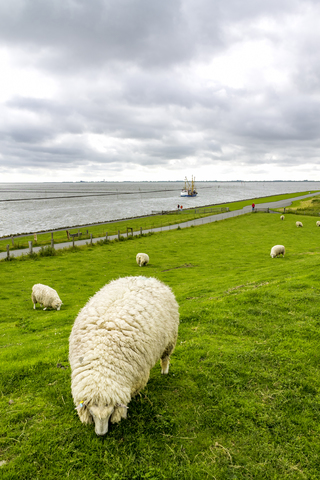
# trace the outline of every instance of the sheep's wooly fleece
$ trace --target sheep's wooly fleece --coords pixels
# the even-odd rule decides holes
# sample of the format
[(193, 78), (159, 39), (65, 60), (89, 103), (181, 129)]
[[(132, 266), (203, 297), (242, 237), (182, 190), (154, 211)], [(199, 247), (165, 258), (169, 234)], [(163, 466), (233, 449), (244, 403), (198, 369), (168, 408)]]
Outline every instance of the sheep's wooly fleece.
[(298, 227), (303, 227), (303, 226), (302, 222), (298, 221), (296, 223), (297, 228)]
[(41, 284), (35, 284), (32, 288), (32, 292), (31, 296), (34, 306), (34, 310), (36, 307), (36, 302), (45, 307), (44, 310), (48, 307), (51, 307), (55, 309), (60, 310), (62, 303), (61, 299), (59, 297), (58, 293), (52, 288), (48, 286)]
[(132, 397), (140, 391), (148, 382), (150, 370), (160, 359), (163, 374), (169, 372), (169, 358), (175, 346), (178, 333), (179, 318), (178, 305), (171, 289), (157, 279), (139, 276), (121, 278), (106, 285), (92, 297), (78, 315), (74, 323), (69, 340), (69, 359), (72, 373), (71, 380), (72, 394), (80, 420), (84, 423), (95, 423), (95, 430), (98, 435), (104, 435), (108, 430), (109, 417), (112, 423), (118, 422), (127, 415), (127, 407)]
[(272, 247), (270, 255), (273, 258), (277, 257), (277, 256), (282, 254), (284, 257), (285, 253), (285, 247), (282, 245), (276, 245)]
[(149, 256), (147, 254), (143, 253), (138, 253), (136, 256), (136, 261), (137, 263), (140, 267), (148, 264), (149, 262)]

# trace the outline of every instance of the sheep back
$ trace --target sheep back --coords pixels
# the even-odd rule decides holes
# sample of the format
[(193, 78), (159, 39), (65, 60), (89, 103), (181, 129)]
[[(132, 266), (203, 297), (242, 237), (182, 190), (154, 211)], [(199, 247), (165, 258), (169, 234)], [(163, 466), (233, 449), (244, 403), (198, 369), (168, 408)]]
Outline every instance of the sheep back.
[(32, 288), (31, 298), (33, 302), (35, 308), (36, 303), (38, 303), (46, 308), (49, 307), (59, 310), (62, 304), (62, 302), (57, 292), (52, 288), (46, 285), (40, 284), (35, 284)]
[(297, 228), (298, 227), (303, 227), (303, 226), (302, 222), (298, 221), (296, 223)]
[[(82, 401), (85, 405), (96, 404), (111, 405), (128, 404), (132, 396), (139, 392), (147, 383), (150, 370), (159, 359), (166, 357), (173, 351), (177, 339), (179, 319), (178, 305), (171, 289), (157, 279), (139, 276), (121, 278), (106, 285), (92, 297), (79, 313), (74, 323), (69, 340), (69, 359), (72, 373), (71, 378), (72, 393), (75, 405), (79, 405)], [(87, 408), (77, 408), (81, 422), (92, 423), (92, 418)], [(121, 417), (113, 420), (111, 416), (111, 421), (119, 421)]]

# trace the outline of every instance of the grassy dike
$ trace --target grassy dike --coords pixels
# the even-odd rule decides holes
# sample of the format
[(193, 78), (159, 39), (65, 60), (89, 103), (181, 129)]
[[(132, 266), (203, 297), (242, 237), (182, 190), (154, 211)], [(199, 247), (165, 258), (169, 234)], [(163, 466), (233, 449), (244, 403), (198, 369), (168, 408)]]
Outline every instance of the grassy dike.
[[(25, 261), (1, 262), (0, 383), (0, 478), (4, 480), (22, 479), (118, 479), (318, 479), (320, 466), (320, 381), (319, 362), (320, 320), (319, 301), (320, 229), (315, 227), (315, 217), (303, 216), (303, 229), (295, 227), (296, 215), (287, 215), (282, 223), (278, 214), (247, 214), (199, 227), (160, 233), (132, 240), (71, 251), (52, 257), (39, 257)], [(68, 338), (75, 318), (80, 309), (95, 292), (110, 280), (127, 275), (154, 276), (172, 287), (180, 306), (181, 322), (178, 341), (168, 376), (161, 376), (159, 364), (153, 368), (146, 389), (129, 404), (128, 419), (111, 427), (106, 437), (97, 437), (92, 426), (80, 424), (71, 397), (68, 361)], [(37, 282), (48, 284), (57, 290), (64, 304), (61, 311), (33, 310), (30, 297), (32, 285)], [(285, 244), (287, 252), (285, 258), (270, 259), (270, 248), (276, 244)], [(138, 251), (149, 253), (151, 263), (142, 269), (135, 264), (135, 256)]]
[[(238, 210), (253, 203), (260, 204), (258, 203), (270, 202), (292, 198), (310, 193), (314, 193), (314, 191), (305, 191), (307, 192), (292, 193), (288, 194), (257, 198), (249, 200), (245, 200), (223, 204), (194, 208), (190, 209), (186, 208), (181, 212), (177, 211), (164, 215), (153, 215), (142, 217), (127, 219), (119, 221), (104, 223), (97, 225), (67, 228), (63, 230), (54, 231), (54, 242), (59, 243), (68, 242), (67, 229), (72, 233), (81, 233), (81, 239), (89, 240), (91, 233), (93, 238), (105, 237), (107, 231), (108, 236), (117, 235), (119, 230), (121, 235), (126, 235), (128, 227), (137, 232), (141, 229), (145, 230), (157, 228), (168, 225), (174, 225), (196, 219), (205, 217), (209, 215), (213, 215), (212, 208), (219, 207), (228, 207), (230, 211)], [(28, 242), (33, 241), (33, 247), (41, 246), (43, 247), (51, 244), (51, 232), (37, 233), (37, 241), (34, 241), (34, 234), (19, 236), (15, 236), (13, 245), (10, 236), (0, 240), (0, 252), (5, 252), (8, 244), (10, 246), (10, 250), (28, 248)]]

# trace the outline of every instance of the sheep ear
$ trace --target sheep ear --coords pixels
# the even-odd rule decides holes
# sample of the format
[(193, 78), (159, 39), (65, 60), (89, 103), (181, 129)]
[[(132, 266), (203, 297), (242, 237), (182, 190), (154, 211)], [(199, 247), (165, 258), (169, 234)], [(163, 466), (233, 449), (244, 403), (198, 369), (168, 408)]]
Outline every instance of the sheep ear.
[(94, 423), (93, 418), (89, 411), (89, 410), (85, 404), (83, 407), (78, 410), (77, 409), (79, 417), (82, 423), (87, 423), (89, 424)]
[(118, 406), (120, 407), (115, 407), (114, 411), (111, 416), (111, 423), (116, 423), (120, 422), (121, 418), (127, 418), (127, 409), (126, 407), (122, 407)]

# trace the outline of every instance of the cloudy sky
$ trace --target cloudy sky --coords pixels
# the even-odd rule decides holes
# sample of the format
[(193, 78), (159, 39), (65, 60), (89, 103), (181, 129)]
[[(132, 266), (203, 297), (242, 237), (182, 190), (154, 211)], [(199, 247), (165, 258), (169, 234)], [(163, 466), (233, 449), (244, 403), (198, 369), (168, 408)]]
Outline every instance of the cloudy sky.
[(0, 182), (22, 181), (135, 180), (182, 180), (193, 175), (199, 180), (320, 180), (320, 2), (313, 0), (89, 0), (0, 0)]

